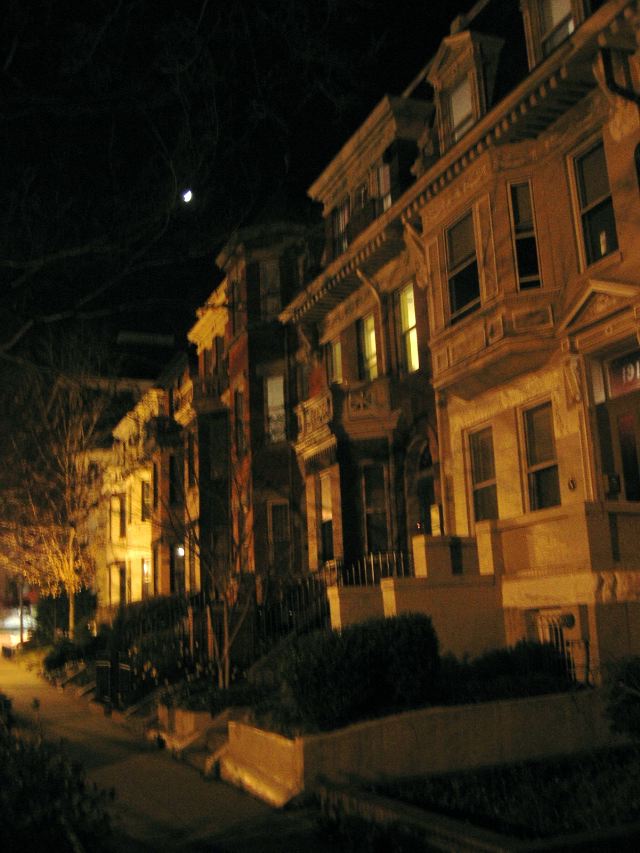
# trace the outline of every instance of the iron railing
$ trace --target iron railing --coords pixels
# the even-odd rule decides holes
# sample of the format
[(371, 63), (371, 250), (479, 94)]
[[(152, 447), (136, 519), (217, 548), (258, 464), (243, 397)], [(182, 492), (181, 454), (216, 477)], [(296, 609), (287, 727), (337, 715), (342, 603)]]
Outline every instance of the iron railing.
[(382, 579), (397, 577), (414, 577), (413, 563), (409, 554), (401, 551), (388, 551), (367, 554), (350, 561), (336, 559), (325, 562), (319, 570), (319, 574), (326, 586), (374, 586), (379, 584)]

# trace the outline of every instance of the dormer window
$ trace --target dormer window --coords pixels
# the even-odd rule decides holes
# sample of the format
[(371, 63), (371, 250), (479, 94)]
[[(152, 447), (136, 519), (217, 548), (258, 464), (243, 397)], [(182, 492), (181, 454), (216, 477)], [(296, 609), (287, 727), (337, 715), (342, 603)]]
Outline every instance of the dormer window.
[(575, 25), (571, 0), (542, 0), (541, 7), (541, 39), (542, 51), (545, 56), (549, 55), (552, 51), (574, 31)]
[(444, 39), (431, 64), (426, 80), (434, 87), (438, 119), (438, 130), (441, 150), (445, 151), (461, 139), (486, 112), (492, 104), (499, 57), (503, 44), (503, 39), (463, 29)]
[(348, 243), (348, 237), (347, 228), (350, 216), (350, 204), (349, 197), (345, 196), (332, 212), (332, 228), (333, 256), (334, 258), (346, 250)]
[(469, 77), (467, 76), (453, 89), (449, 97), (449, 104), (452, 140), (457, 142), (467, 131), (472, 126), (474, 119), (471, 86)]

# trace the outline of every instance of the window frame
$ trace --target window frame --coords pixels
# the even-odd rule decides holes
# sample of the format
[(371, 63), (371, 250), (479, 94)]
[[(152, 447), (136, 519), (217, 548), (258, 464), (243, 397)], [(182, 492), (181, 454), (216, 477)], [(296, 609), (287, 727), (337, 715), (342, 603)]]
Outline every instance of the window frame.
[[(466, 73), (458, 78), (446, 91), (448, 118), (448, 133), (451, 145), (457, 143), (471, 128), (474, 124), (476, 120), (473, 91), (473, 82), (470, 74)], [(459, 121), (454, 124), (454, 98), (458, 93), (462, 91), (463, 87), (467, 89), (469, 108)]]
[(152, 512), (151, 501), (151, 483), (147, 480), (142, 480), (140, 484), (141, 509), (140, 514), (141, 523), (142, 522), (150, 521)]
[(326, 345), (326, 356), (327, 376), (329, 384), (342, 384), (343, 380), (342, 357), (342, 345), (340, 337), (330, 340)]
[[(570, 169), (572, 192), (574, 202), (576, 231), (578, 236), (579, 253), (583, 269), (585, 270), (619, 251), (617, 224), (609, 175), (603, 137), (599, 135), (570, 156)], [(608, 194), (600, 196), (594, 201), (583, 203), (583, 190), (584, 184), (580, 164), (584, 159), (598, 148), (601, 148), (607, 176)], [(588, 238), (588, 233), (585, 223), (587, 216), (608, 203), (610, 212), (613, 238), (615, 238), (613, 247), (597, 257), (592, 257), (592, 246)]]
[[(557, 451), (554, 422), (554, 412), (552, 400), (548, 398), (527, 405), (520, 410), (520, 419), (523, 441), (523, 449), (522, 460), (524, 468), (524, 479), (526, 484), (527, 508), (529, 512), (533, 512), (560, 506), (562, 502), (560, 483), (559, 461)], [(533, 447), (530, 440), (530, 425), (528, 419), (532, 413), (543, 408), (548, 408), (550, 421), (550, 435), (553, 452), (551, 457), (535, 462), (531, 461), (531, 451)], [(548, 471), (555, 471), (555, 478), (554, 488), (557, 495), (557, 500), (543, 503), (540, 499), (541, 490), (539, 484), (540, 475)]]
[[(376, 553), (384, 553), (389, 551), (391, 538), (390, 497), (390, 491), (388, 479), (388, 466), (386, 462), (375, 460), (362, 461), (360, 468), (360, 480), (362, 509), (363, 541), (365, 554)], [(386, 547), (380, 551), (371, 551), (369, 517), (376, 515), (382, 516), (377, 507), (370, 507), (367, 502), (367, 491), (365, 473), (367, 469), (376, 467), (380, 468), (382, 472), (384, 495), (384, 519), (386, 534)]]
[[(499, 516), (499, 510), (495, 461), (495, 447), (493, 439), (493, 424), (485, 424), (468, 432), (467, 437), (467, 448), (469, 464), (469, 484), (471, 501), (470, 502), (474, 523), (487, 520), (497, 520)], [(474, 451), (474, 447), (481, 447), (475, 443), (483, 435), (489, 434), (491, 449), (491, 457), (490, 464), (492, 476), (476, 480), (476, 473), (483, 463)], [(495, 514), (484, 514), (479, 518), (478, 511), (478, 502), (477, 497), (482, 494), (486, 494), (493, 490), (493, 501), (495, 508)]]
[[(463, 214), (444, 229), (445, 256), (446, 260), (449, 320), (452, 325), (460, 321), (480, 308), (482, 303), (482, 296), (474, 211), (472, 206)], [(453, 264), (450, 238), (454, 229), (466, 219), (470, 219), (473, 238), (473, 253), (466, 256), (455, 264)], [(460, 308), (453, 309), (452, 285), (458, 277), (475, 264), (475, 277), (477, 284), (477, 296), (463, 304)]]
[[(376, 322), (375, 311), (371, 311), (362, 317), (357, 321), (358, 372), (360, 380), (371, 382), (378, 378), (379, 374), (378, 365), (378, 337), (376, 327)], [(370, 346), (373, 339), (373, 347)]]
[[(321, 563), (325, 563), (335, 558), (333, 495), (332, 477), (330, 471), (321, 471), (317, 477), (317, 498), (318, 540), (318, 550)], [(328, 498), (328, 504), (325, 503), (325, 498)], [(328, 511), (325, 515), (325, 505)]]
[[(416, 295), (414, 281), (406, 283), (395, 292), (397, 331), (398, 362), (402, 371), (408, 374), (416, 373), (420, 368), (420, 357), (417, 324)], [(413, 309), (413, 322), (405, 324), (405, 309), (402, 297), (409, 292), (411, 293), (411, 301)]]
[[(545, 4), (554, 2), (551, 0), (540, 0), (538, 5), (539, 27), (539, 44), (542, 58), (548, 57), (558, 47), (575, 32), (578, 25), (576, 18), (576, 10), (572, 0), (566, 0), (569, 10), (559, 22), (549, 28), (545, 28)], [(568, 27), (564, 35), (560, 32), (568, 22)], [(547, 44), (551, 42), (548, 49)]]
[[(290, 564), (290, 560), (292, 541), (291, 510), (290, 503), (287, 499), (274, 499), (267, 501), (267, 536), (269, 548), (269, 553), (270, 563), (273, 564), (277, 557), (282, 557), (282, 550), (285, 543), (288, 551), (287, 556), (287, 564)], [(286, 523), (287, 539), (275, 539), (274, 534), (275, 527), (273, 513), (275, 507), (286, 509)]]
[(339, 200), (330, 213), (331, 221), (332, 253), (332, 257), (336, 258), (346, 250), (349, 244), (348, 226), (351, 216), (351, 206), (349, 194), (347, 194)]
[[(279, 443), (286, 440), (286, 405), (285, 378), (284, 374), (272, 374), (264, 377), (264, 393), (265, 437), (268, 444)], [(272, 399), (269, 391), (270, 385), (275, 380), (280, 380), (282, 392), (282, 403), (276, 406), (272, 404)]]
[[(518, 290), (522, 292), (536, 290), (542, 287), (542, 279), (535, 210), (532, 182), (529, 177), (522, 180), (511, 181), (507, 184), (512, 240), (515, 273)], [(523, 275), (520, 270), (518, 250), (518, 243), (532, 238), (537, 262), (537, 275)], [(529, 203), (531, 211), (531, 219), (530, 228), (525, 227), (528, 223), (521, 225), (516, 221), (516, 206), (514, 202), (514, 192), (517, 187), (527, 186), (529, 195)]]

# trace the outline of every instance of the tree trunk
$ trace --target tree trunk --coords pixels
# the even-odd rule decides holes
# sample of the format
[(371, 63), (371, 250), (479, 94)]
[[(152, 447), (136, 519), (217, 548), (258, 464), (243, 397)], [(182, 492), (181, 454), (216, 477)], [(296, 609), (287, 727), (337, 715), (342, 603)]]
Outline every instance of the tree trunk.
[(75, 593), (71, 590), (69, 590), (68, 593), (69, 610), (68, 629), (68, 635), (70, 640), (74, 641), (75, 627)]

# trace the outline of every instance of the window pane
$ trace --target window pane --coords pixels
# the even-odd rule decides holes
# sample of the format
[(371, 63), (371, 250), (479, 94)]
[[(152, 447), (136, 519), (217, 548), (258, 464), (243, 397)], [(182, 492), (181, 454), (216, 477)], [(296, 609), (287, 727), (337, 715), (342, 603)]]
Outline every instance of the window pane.
[(497, 495), (496, 485), (495, 484), (484, 487), (475, 490), (473, 495), (474, 501), (474, 516), (476, 521), (498, 518)]
[(579, 187), (581, 207), (586, 207), (602, 199), (610, 194), (608, 175), (603, 146), (599, 144), (578, 160)]
[(284, 376), (267, 377), (266, 383), (267, 395), (267, 424), (268, 434), (271, 441), (280, 441), (285, 439), (285, 414), (284, 391)]
[(321, 515), (322, 522), (328, 521), (332, 519), (331, 481), (329, 476), (322, 476), (320, 479)]
[(534, 472), (529, 475), (530, 508), (535, 510), (560, 505), (560, 495), (558, 473), (557, 465), (553, 465)]
[(534, 465), (555, 459), (555, 449), (551, 411), (551, 404), (547, 403), (526, 412), (525, 417), (527, 452), (528, 465)]
[(539, 276), (539, 271), (535, 236), (516, 239), (516, 250), (518, 273), (521, 287), (534, 286), (539, 283), (524, 282), (521, 280)]
[(495, 468), (492, 435), (492, 429), (489, 427), (470, 435), (470, 446), (472, 469), (472, 480), (474, 484), (482, 483), (495, 478)]
[(367, 510), (381, 509), (385, 509), (385, 493), (384, 470), (382, 465), (368, 465), (363, 470), (365, 498), (365, 505)]
[(337, 340), (330, 343), (328, 351), (329, 369), (329, 382), (342, 383), (342, 367), (341, 344), (340, 340)]
[(562, 21), (567, 15), (571, 13), (571, 0), (543, 0), (542, 8), (543, 22), (546, 29), (550, 29)]
[(583, 228), (587, 261), (590, 264), (602, 257), (617, 249), (617, 237), (613, 210), (611, 199), (607, 199), (583, 215)]
[(473, 230), (473, 220), (470, 212), (467, 216), (455, 225), (450, 228), (447, 233), (448, 237), (449, 267), (454, 268), (475, 255), (475, 242)]
[(458, 314), (465, 306), (469, 306), (473, 303), (479, 300), (479, 280), (477, 264), (475, 260), (474, 261), (450, 278), (450, 289), (451, 311), (452, 315)]
[(271, 512), (272, 542), (289, 542), (289, 508), (287, 504), (271, 504)]
[(469, 128), (473, 121), (471, 90), (469, 78), (467, 77), (451, 92), (450, 99), (451, 123), (454, 140), (459, 139)]
[(622, 461), (625, 497), (629, 501), (640, 501), (640, 470), (638, 464), (638, 458), (635, 429), (635, 418), (633, 412), (627, 412), (618, 416), (617, 423)]
[(529, 230), (533, 227), (533, 217), (530, 188), (528, 183), (522, 183), (511, 187), (513, 215), (516, 231)]
[(413, 285), (409, 285), (401, 291), (400, 299), (402, 331), (407, 331), (416, 325), (415, 305), (414, 298)]

